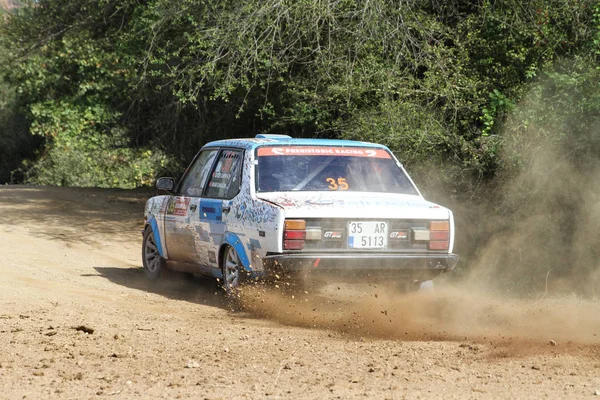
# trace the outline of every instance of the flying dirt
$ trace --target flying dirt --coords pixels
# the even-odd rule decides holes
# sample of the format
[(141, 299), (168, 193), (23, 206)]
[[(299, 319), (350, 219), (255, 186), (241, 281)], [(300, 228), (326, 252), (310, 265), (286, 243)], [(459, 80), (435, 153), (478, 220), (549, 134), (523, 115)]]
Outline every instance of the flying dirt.
[(369, 284), (359, 284), (352, 288), (342, 284), (333, 284), (315, 294), (285, 295), (272, 290), (248, 290), (245, 296), (245, 310), (253, 315), (278, 321), (287, 325), (322, 328), (353, 335), (395, 340), (419, 340), (452, 341), (469, 340), (477, 342), (521, 343), (534, 346), (538, 343), (560, 342), (574, 344), (599, 344), (600, 318), (596, 315), (599, 304), (570, 298), (535, 301), (527, 301), (494, 297), (460, 284), (442, 288), (432, 293), (395, 293), (387, 288)]
[(384, 285), (329, 283), (317, 288), (285, 290), (285, 282), (247, 287), (242, 294), (243, 311), (232, 312), (217, 284), (212, 279), (178, 277), (157, 283), (145, 280), (140, 255), (143, 204), (151, 192), (141, 191), (8, 186), (0, 188), (0, 247), (3, 261), (0, 265), (0, 399), (42, 398), (314, 398), (363, 398), (386, 399), (417, 398), (591, 398), (600, 394), (600, 304), (591, 297), (541, 295), (527, 300), (491, 291), (475, 280), (441, 279), (435, 282), (435, 289), (405, 295)]

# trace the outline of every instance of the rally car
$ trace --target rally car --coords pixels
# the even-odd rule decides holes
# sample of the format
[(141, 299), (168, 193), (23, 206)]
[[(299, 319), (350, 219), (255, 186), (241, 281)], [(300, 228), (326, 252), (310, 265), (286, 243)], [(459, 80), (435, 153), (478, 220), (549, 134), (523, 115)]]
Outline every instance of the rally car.
[(383, 145), (357, 141), (314, 139), (296, 139), (288, 136), (263, 134), (249, 139), (220, 140), (206, 144), (196, 156), (179, 181), (166, 177), (157, 179), (156, 187), (168, 193), (150, 198), (145, 205), (142, 252), (143, 266), (147, 277), (154, 281), (169, 269), (212, 276), (219, 279), (228, 295), (232, 295), (248, 279), (273, 276), (324, 276), (333, 281), (356, 277), (416, 284), (453, 269), (459, 257), (452, 252), (455, 232), (452, 212), (442, 206), (426, 201), (393, 153)]

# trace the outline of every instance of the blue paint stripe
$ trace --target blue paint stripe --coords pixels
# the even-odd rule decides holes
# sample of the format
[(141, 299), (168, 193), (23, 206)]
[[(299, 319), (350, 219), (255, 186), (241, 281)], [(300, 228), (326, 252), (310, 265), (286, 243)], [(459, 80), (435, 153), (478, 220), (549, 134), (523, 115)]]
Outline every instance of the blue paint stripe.
[(151, 227), (157, 247), (160, 256), (164, 258), (164, 255), (160, 238), (160, 234), (159, 232), (157, 223), (154, 217), (152, 216), (148, 221)]
[(235, 249), (242, 264), (247, 271), (251, 272), (250, 261), (246, 253), (244, 246), (239, 238), (234, 234), (229, 232), (224, 235), (222, 239), (223, 243), (227, 243)]

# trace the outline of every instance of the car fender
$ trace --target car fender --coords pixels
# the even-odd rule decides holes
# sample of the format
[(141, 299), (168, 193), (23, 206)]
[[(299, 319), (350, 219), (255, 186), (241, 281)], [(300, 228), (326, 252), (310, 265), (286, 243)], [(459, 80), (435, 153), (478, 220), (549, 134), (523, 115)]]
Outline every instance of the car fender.
[(161, 237), (157, 222), (154, 216), (149, 216), (148, 220), (147, 221), (148, 225), (151, 227), (152, 231), (159, 254), (161, 257), (165, 258), (165, 257), (162, 244)]
[(153, 232), (160, 256), (168, 260), (168, 253), (165, 245), (164, 236), (164, 217), (169, 196), (164, 195), (162, 196), (156, 196), (149, 199), (146, 203), (144, 211), (145, 225), (149, 225)]
[(227, 232), (223, 235), (219, 249), (219, 265), (221, 265), (223, 254), (223, 249), (225, 245), (231, 246), (237, 253), (241, 263), (246, 271), (251, 272), (250, 262), (245, 250), (243, 243), (236, 234), (231, 232)]

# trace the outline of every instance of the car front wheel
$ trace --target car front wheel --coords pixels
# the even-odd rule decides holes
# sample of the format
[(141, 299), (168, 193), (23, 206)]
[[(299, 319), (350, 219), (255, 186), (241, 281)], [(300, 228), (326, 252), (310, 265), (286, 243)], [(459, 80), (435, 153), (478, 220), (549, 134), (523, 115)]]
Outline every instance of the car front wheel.
[(167, 269), (165, 259), (160, 256), (153, 232), (150, 226), (147, 226), (143, 233), (142, 254), (142, 258), (144, 271), (147, 278), (153, 281), (164, 275)]

